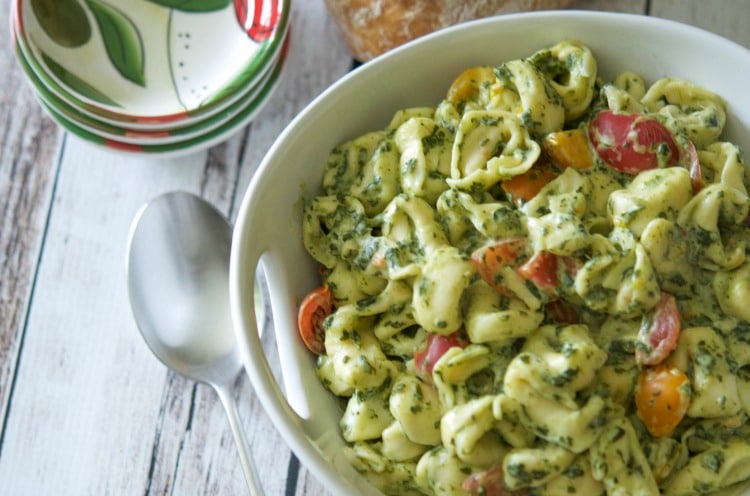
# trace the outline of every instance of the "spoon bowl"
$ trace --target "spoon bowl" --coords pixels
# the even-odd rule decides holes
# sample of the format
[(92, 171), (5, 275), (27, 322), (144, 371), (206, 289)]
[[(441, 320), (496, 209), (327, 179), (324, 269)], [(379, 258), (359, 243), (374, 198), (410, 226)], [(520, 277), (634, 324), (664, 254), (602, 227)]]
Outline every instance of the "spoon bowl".
[(242, 366), (232, 327), (229, 303), (228, 276), (232, 228), (224, 216), (214, 207), (199, 197), (185, 192), (171, 192), (160, 196), (143, 206), (135, 216), (130, 233), (126, 271), (131, 309), (145, 342), (163, 364), (186, 377), (212, 386), (220, 398), (229, 418), (251, 494), (261, 494), (259, 481), (244, 433), (241, 428), (232, 389)]

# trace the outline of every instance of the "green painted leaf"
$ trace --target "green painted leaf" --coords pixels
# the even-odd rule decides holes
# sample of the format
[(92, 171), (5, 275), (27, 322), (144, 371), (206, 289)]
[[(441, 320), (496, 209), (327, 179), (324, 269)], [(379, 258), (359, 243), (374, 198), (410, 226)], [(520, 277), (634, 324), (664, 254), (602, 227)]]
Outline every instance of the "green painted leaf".
[(233, 79), (228, 85), (223, 87), (218, 91), (210, 95), (208, 98), (201, 102), (201, 105), (196, 109), (199, 110), (203, 107), (213, 105), (216, 103), (221, 101), (240, 90), (246, 85), (248, 80), (250, 80), (252, 73), (258, 69), (253, 64), (251, 67), (244, 70)]
[(143, 44), (139, 33), (133, 22), (121, 12), (115, 8), (98, 0), (85, 0), (96, 19), (109, 57), (113, 65), (123, 77), (141, 86), (145, 86), (145, 79), (144, 66), (145, 60)]
[(65, 47), (77, 47), (86, 43), (91, 38), (91, 27), (85, 12), (77, 0), (31, 0), (32, 9), (40, 25), (47, 35), (56, 43)]
[(225, 8), (230, 4), (231, 0), (147, 0), (150, 2), (177, 10), (187, 12), (207, 12), (221, 10)]
[(69, 71), (45, 53), (41, 51), (42, 61), (47, 67), (49, 71), (53, 74), (68, 87), (80, 94), (92, 100), (112, 106), (120, 107), (120, 105), (116, 102)]

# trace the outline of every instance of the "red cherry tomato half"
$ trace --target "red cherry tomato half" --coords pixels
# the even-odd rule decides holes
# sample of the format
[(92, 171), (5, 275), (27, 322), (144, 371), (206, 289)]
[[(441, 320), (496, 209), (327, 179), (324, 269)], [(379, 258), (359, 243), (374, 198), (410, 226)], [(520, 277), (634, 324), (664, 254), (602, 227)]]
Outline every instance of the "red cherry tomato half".
[(333, 305), (333, 297), (329, 287), (326, 284), (308, 293), (300, 304), (298, 315), (298, 330), (303, 341), (310, 351), (318, 355), (325, 352), (325, 334), (323, 324), (324, 320), (332, 313)]
[(545, 307), (545, 311), (548, 318), (555, 324), (576, 324), (580, 322), (578, 312), (574, 306), (563, 300), (558, 299), (549, 302)]
[(559, 256), (546, 251), (539, 251), (534, 254), (529, 259), (516, 269), (517, 273), (527, 280), (535, 284), (538, 288), (546, 293), (553, 294), (558, 283), (558, 274), (557, 276)]
[(605, 110), (598, 113), (591, 122), (589, 128), (589, 137), (599, 157), (612, 168), (628, 174), (637, 174), (642, 171), (656, 168), (660, 166), (670, 166), (676, 164), (680, 158), (680, 151), (669, 130), (656, 119), (638, 113), (620, 113), (609, 110)]
[(281, 7), (278, 0), (254, 0), (253, 4), (252, 16), (249, 16), (250, 12), (249, 4), (252, 0), (234, 0), (234, 4), (236, 17), (240, 25), (252, 40), (259, 43), (264, 41), (271, 37), (279, 21)]
[(458, 331), (448, 335), (443, 335), (432, 333), (427, 336), (424, 346), (417, 350), (414, 355), (415, 366), (420, 375), (426, 377), (431, 376), (436, 362), (450, 349), (454, 347), (460, 347), (462, 348), (466, 346), (466, 342), (461, 336)]
[(554, 295), (562, 280), (566, 279), (573, 280), (582, 264), (579, 260), (569, 256), (561, 256), (545, 251), (540, 251), (535, 253), (515, 270), (523, 278), (531, 282), (543, 292), (549, 295)]
[(656, 365), (661, 363), (676, 346), (681, 329), (679, 311), (674, 296), (662, 291), (660, 299), (650, 316), (644, 317), (638, 334), (635, 354), (637, 363), (644, 365)]

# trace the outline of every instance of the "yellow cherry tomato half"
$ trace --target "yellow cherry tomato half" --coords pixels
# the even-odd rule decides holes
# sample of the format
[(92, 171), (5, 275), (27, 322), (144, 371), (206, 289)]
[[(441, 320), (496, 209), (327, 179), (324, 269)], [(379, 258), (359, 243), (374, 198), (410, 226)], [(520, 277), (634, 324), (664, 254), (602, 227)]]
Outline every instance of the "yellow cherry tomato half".
[(640, 374), (635, 394), (635, 401), (638, 415), (644, 423), (649, 432), (656, 437), (662, 437), (670, 435), (684, 417), (690, 404), (691, 389), (689, 379), (683, 371), (671, 365), (663, 364), (658, 366), (645, 368)]
[(588, 169), (594, 165), (594, 160), (592, 148), (585, 130), (578, 128), (576, 129), (566, 130), (549, 133), (542, 139), (541, 144), (543, 149), (551, 160), (557, 165), (564, 168), (571, 167), (577, 169)]
[(452, 83), (445, 98), (456, 106), (471, 100), (477, 100), (481, 89), (485, 85), (492, 85), (496, 80), (493, 67), (489, 66), (477, 66), (464, 70)]

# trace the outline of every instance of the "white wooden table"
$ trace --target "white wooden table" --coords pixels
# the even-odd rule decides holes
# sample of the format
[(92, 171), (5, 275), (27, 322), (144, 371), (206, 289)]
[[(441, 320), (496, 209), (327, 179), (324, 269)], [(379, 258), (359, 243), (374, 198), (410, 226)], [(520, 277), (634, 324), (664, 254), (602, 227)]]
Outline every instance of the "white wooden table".
[[(0, 40), (0, 340), (0, 495), (246, 494), (244, 478), (225, 414), (212, 390), (169, 372), (150, 352), (141, 339), (130, 312), (124, 278), (126, 238), (133, 215), (143, 203), (162, 192), (179, 189), (201, 193), (232, 218), (253, 173), (276, 136), (305, 105), (351, 68), (353, 61), (320, 0), (295, 0), (291, 19), (292, 39), (289, 61), (277, 92), (254, 122), (226, 142), (204, 152), (172, 159), (115, 155), (65, 133), (42, 112), (14, 58), (6, 21)], [(252, 392), (248, 379), (241, 375), (236, 390), (240, 410), (268, 495), (326, 494), (325, 490), (292, 456)], [(579, 0), (574, 7), (648, 14), (694, 24), (750, 46), (750, 0)], [(0, 8), (8, 13), (10, 0), (0, 0)]]

